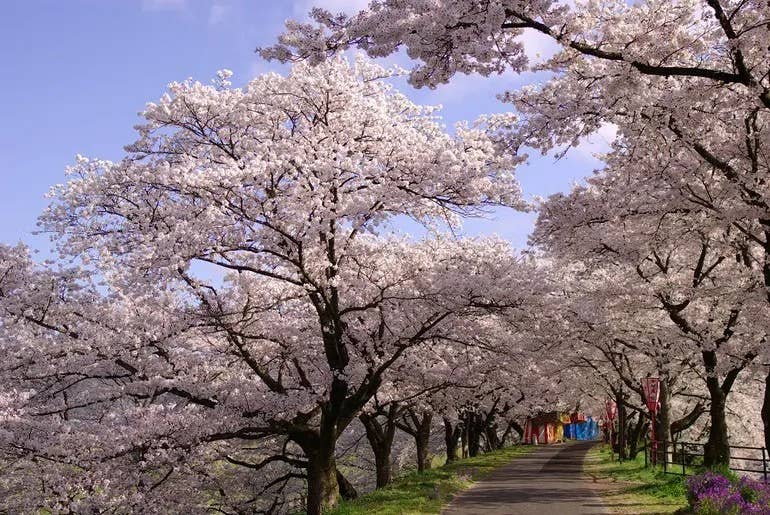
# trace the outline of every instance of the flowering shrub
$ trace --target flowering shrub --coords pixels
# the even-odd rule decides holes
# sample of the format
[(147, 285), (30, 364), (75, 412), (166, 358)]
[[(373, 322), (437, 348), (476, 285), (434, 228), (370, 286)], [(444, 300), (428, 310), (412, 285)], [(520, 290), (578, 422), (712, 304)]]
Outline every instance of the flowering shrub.
[(688, 499), (694, 512), (699, 515), (711, 515), (726, 514), (730, 515), (755, 514), (763, 514), (770, 515), (770, 485), (747, 477), (741, 477), (734, 481), (724, 475), (714, 472), (707, 472), (687, 479)]

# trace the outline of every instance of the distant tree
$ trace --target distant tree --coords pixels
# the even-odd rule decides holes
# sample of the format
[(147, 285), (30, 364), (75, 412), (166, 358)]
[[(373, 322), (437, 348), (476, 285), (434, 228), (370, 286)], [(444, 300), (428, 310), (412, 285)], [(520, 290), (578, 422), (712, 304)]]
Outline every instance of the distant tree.
[[(610, 166), (568, 195), (554, 195), (544, 204), (532, 239), (552, 256), (583, 265), (598, 286), (585, 282), (584, 292), (589, 295), (607, 295), (605, 309), (617, 336), (608, 338), (608, 345), (614, 345), (616, 351), (635, 352), (655, 358), (663, 351), (668, 355), (669, 371), (672, 354), (683, 364), (700, 362), (700, 371), (709, 395), (711, 422), (709, 439), (706, 445), (706, 463), (712, 465), (729, 462), (726, 402), (739, 373), (753, 362), (766, 342), (767, 326), (758, 322), (767, 308), (761, 276), (762, 250), (747, 243), (746, 237), (731, 224), (714, 219), (709, 210), (683, 201), (676, 210), (672, 199), (680, 196), (679, 190), (671, 190), (662, 178), (676, 173), (633, 164), (623, 158), (621, 167)], [(628, 327), (644, 337), (629, 342), (617, 330)], [(717, 194), (719, 181), (712, 188), (705, 172), (701, 184), (715, 194), (714, 202), (723, 201)], [(666, 317), (666, 325), (657, 319), (661, 314)], [(606, 358), (611, 358), (613, 352), (607, 349)], [(676, 335), (663, 336), (673, 329)]]

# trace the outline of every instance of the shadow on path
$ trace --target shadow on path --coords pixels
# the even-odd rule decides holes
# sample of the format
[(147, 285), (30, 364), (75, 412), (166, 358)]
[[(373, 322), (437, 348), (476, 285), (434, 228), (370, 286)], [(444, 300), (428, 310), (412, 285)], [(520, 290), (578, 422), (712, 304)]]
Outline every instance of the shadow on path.
[(458, 496), (441, 513), (445, 515), (476, 514), (501, 514), (512, 515), (525, 514), (550, 515), (583, 514), (604, 514), (609, 513), (589, 480), (582, 476), (582, 465), (586, 454), (595, 442), (570, 442), (570, 443), (539, 447), (531, 453), (515, 459), (512, 463), (497, 470), (489, 476)]

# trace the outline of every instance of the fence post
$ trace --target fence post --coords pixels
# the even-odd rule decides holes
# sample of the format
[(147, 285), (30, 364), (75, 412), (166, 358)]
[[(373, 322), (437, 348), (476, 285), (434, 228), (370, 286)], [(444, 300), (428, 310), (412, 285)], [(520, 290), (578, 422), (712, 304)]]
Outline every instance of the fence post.
[(682, 475), (686, 477), (686, 469), (685, 450), (685, 446), (684, 442), (682, 442), (681, 447), (681, 455), (682, 471)]
[(768, 479), (767, 460), (766, 455), (767, 457), (767, 450), (764, 446), (762, 449), (763, 475), (763, 478), (765, 483), (767, 483)]
[(663, 440), (663, 469), (664, 473), (667, 473), (667, 456), (668, 442), (665, 440)]

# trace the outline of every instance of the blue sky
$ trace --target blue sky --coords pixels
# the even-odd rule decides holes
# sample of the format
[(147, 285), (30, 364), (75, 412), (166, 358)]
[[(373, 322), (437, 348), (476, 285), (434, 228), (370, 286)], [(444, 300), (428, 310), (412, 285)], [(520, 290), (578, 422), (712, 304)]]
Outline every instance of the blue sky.
[[(279, 64), (264, 62), (254, 52), (255, 47), (272, 43), (288, 18), (302, 18), (313, 3), (337, 11), (351, 11), (364, 4), (364, 0), (164, 0), (11, 0), (4, 2), (0, 26), (0, 43), (4, 50), (3, 79), (0, 88), (0, 243), (24, 241), (45, 253), (49, 245), (45, 236), (33, 236), (37, 216), (46, 206), (45, 194), (52, 185), (65, 181), (64, 171), (77, 154), (115, 160), (123, 156), (123, 146), (134, 140), (133, 128), (145, 103), (158, 99), (169, 82), (190, 77), (208, 82), (218, 69), (229, 68), (235, 73), (233, 81), (236, 86), (265, 71), (283, 69)], [(401, 89), (417, 102), (444, 105), (443, 115), (447, 125), (485, 113), (506, 110), (506, 106), (497, 101), (494, 94), (538, 80), (536, 76), (520, 77), (511, 74), (493, 78), (457, 77), (451, 84), (434, 90), (414, 90), (405, 86)], [(518, 171), (526, 195), (546, 195), (569, 188), (572, 182), (591, 173), (600, 163), (590, 155), (604, 147), (607, 135), (598, 135), (557, 164), (552, 157), (535, 157)], [(469, 222), (464, 229), (469, 234), (496, 233), (523, 247), (534, 216), (502, 211), (491, 220)], [(549, 44), (532, 36), (526, 41), (532, 52), (549, 52)]]

